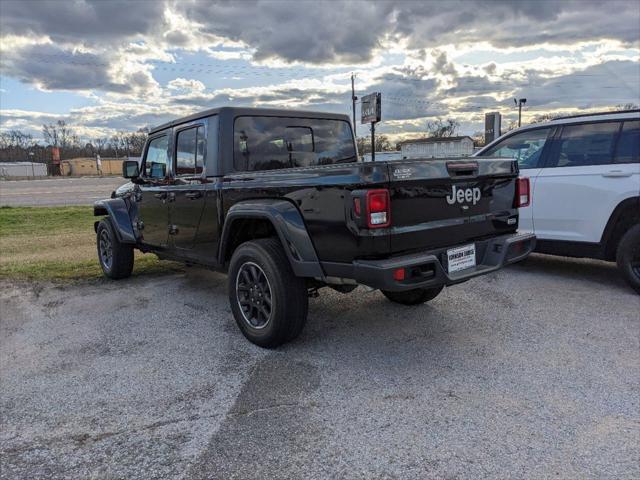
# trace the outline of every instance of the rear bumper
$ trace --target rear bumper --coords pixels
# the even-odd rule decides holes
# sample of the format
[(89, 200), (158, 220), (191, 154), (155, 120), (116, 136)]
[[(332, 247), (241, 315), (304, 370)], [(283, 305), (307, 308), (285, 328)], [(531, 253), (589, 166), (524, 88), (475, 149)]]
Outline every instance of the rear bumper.
[[(535, 247), (535, 234), (510, 234), (475, 242), (476, 254), (476, 266), (462, 271), (451, 273), (447, 273), (447, 250), (456, 246), (451, 246), (410, 255), (380, 260), (356, 260), (350, 264), (323, 262), (322, 265), (327, 276), (353, 279), (358, 283), (374, 288), (392, 291), (399, 291), (460, 283), (474, 277), (495, 271), (506, 265), (519, 261), (527, 257)], [(404, 268), (406, 273), (404, 280), (396, 280), (393, 273), (400, 268)]]

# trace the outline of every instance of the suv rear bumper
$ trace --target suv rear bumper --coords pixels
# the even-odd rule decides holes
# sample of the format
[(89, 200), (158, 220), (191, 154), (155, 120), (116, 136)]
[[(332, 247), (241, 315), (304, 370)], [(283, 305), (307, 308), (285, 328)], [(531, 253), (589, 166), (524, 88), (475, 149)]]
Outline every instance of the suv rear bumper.
[[(447, 273), (447, 250), (456, 246), (445, 247), (415, 254), (379, 260), (357, 260), (349, 264), (323, 262), (322, 265), (327, 276), (352, 279), (358, 283), (382, 290), (399, 291), (460, 283), (474, 277), (495, 271), (506, 265), (519, 261), (527, 257), (534, 250), (536, 237), (532, 234), (510, 234), (475, 242), (477, 266), (453, 273)], [(405, 280), (394, 279), (394, 271), (405, 268)]]

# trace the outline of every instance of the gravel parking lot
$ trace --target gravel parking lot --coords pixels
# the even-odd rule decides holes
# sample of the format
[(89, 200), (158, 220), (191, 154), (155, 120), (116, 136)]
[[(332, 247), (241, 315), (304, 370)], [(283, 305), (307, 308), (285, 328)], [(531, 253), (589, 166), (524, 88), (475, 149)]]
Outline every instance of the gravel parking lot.
[(640, 478), (640, 298), (625, 285), (611, 264), (534, 255), (526, 262), (447, 290), (429, 305), (407, 308), (389, 303), (379, 292), (344, 295), (324, 289), (310, 304), (309, 323), (300, 339), (276, 351), (261, 350), (246, 341), (235, 327), (228, 305), (225, 276), (196, 269), (180, 274), (68, 286), (3, 284), (0, 298), (2, 311), (0, 364), (2, 429), (0, 434), (1, 478), (239, 478), (434, 478)]

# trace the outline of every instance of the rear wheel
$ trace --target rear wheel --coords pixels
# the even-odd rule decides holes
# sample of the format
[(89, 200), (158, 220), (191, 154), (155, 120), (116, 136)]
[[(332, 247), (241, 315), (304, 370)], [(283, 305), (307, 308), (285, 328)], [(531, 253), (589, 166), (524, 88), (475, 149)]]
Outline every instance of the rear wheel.
[(238, 247), (232, 257), (229, 270), (229, 301), (236, 321), (244, 336), (254, 344), (267, 348), (274, 348), (297, 337), (305, 325), (308, 307), (308, 296), (305, 280), (294, 275), (287, 257), (278, 239), (269, 238), (246, 242)]
[(105, 218), (99, 222), (97, 230), (97, 249), (98, 257), (103, 273), (108, 277), (112, 279), (119, 279), (129, 277), (132, 272), (134, 261), (134, 255), (133, 246), (121, 243), (118, 239), (109, 218)]
[(421, 288), (398, 292), (382, 290), (383, 295), (393, 302), (408, 305), (418, 305), (434, 299), (443, 289), (443, 285), (438, 287), (428, 288)]
[(622, 237), (617, 247), (616, 258), (617, 265), (627, 282), (636, 292), (640, 294), (640, 223), (630, 228)]

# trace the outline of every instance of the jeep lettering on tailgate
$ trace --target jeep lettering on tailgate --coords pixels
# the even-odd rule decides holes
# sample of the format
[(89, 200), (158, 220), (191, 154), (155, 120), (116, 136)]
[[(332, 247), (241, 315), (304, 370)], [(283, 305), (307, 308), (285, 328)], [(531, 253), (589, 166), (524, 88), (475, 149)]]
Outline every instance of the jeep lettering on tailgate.
[(452, 188), (451, 194), (446, 196), (447, 203), (451, 205), (458, 203), (471, 203), (475, 206), (481, 197), (481, 192), (478, 187), (462, 189), (456, 188), (455, 184)]

